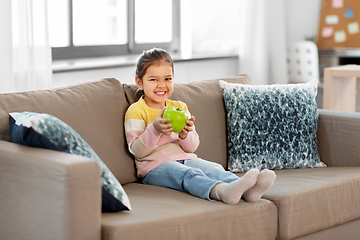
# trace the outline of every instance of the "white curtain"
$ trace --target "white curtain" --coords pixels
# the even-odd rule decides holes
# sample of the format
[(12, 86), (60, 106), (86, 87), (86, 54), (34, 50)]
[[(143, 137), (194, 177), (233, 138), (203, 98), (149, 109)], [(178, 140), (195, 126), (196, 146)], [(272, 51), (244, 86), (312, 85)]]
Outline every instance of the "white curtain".
[(287, 73), (286, 58), (285, 0), (241, 0), (240, 9), (241, 19), (239, 53), (239, 74), (248, 74), (252, 80), (252, 84), (263, 84), (288, 83)]
[(0, 34), (1, 32), (0, 41), (0, 93), (5, 92), (9, 92), (13, 90), (12, 83), (13, 76), (12, 65), (13, 67), (12, 58), (12, 48), (11, 13), (11, 0), (2, 0), (0, 3)]
[[(51, 54), (51, 50), (48, 39), (46, 0), (4, 0), (0, 3), (0, 7), (4, 11), (10, 13), (11, 19), (8, 13), (5, 17), (0, 14), (0, 22), (5, 20), (11, 23), (11, 35), (6, 37), (8, 50), (0, 56), (0, 64), (7, 61), (12, 61), (11, 68), (12, 72), (6, 81), (0, 81), (0, 92), (7, 92), (22, 91), (49, 88), (52, 84), (52, 72), (51, 65), (52, 59)], [(6, 29), (8, 33), (9, 24)]]

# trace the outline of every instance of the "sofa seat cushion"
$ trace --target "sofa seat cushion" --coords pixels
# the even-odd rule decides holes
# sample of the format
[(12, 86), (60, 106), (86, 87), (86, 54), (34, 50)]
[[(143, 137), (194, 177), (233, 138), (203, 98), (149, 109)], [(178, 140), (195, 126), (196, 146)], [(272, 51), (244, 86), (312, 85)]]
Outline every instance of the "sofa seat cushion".
[(263, 197), (273, 202), (278, 207), (279, 224), (278, 239), (291, 239), (321, 230), (345, 223), (360, 217), (360, 167), (330, 167), (326, 168), (276, 170), (277, 177), (273, 187), (266, 192)]
[(215, 239), (275, 239), (277, 231), (277, 210), (274, 204), (270, 201), (264, 199), (255, 203), (249, 203), (242, 201), (237, 205), (228, 205), (221, 202), (204, 200), (179, 191), (154, 186), (135, 183), (125, 184), (124, 188), (130, 199), (132, 206), (132, 211), (107, 214), (107, 213), (102, 214), (102, 228), (103, 240), (137, 239), (141, 240), (176, 239), (199, 240), (204, 239), (208, 240)]

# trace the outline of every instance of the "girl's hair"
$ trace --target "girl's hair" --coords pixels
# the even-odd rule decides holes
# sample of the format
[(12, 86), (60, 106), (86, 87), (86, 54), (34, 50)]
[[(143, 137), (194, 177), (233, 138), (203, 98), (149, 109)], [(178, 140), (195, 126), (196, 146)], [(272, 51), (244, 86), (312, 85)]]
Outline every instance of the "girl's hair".
[(153, 48), (148, 50), (147, 50), (142, 53), (139, 58), (136, 65), (136, 77), (137, 77), (142, 80), (142, 79), (146, 72), (148, 68), (154, 64), (157, 64), (163, 61), (168, 63), (171, 66), (173, 73), (174, 71), (173, 61), (170, 55), (167, 51), (160, 48)]

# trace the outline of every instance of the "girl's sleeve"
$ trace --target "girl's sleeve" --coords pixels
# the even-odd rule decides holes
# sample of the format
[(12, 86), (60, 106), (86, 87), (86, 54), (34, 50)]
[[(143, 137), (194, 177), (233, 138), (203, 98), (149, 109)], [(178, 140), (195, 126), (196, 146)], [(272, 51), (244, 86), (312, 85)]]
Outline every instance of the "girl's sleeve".
[(200, 143), (199, 137), (195, 129), (195, 124), (194, 126), (194, 130), (188, 133), (187, 137), (185, 139), (181, 139), (180, 137), (180, 144), (184, 151), (190, 153), (191, 153), (195, 152), (198, 147)]
[[(180, 139), (180, 144), (184, 151), (191, 153), (195, 152), (198, 147), (200, 143), (199, 136), (196, 131), (195, 129), (195, 125), (192, 127), (194, 128), (193, 131), (189, 132), (186, 138), (184, 139)], [(181, 106), (188, 114), (190, 119), (191, 115), (191, 114), (188, 109), (186, 104), (182, 102), (181, 101), (182, 106)]]
[(146, 127), (145, 121), (140, 111), (131, 106), (126, 113), (125, 118), (125, 124), (124, 122), (126, 138), (129, 150), (138, 160), (147, 156), (152, 152), (154, 148), (156, 148), (161, 135), (161, 133), (157, 132), (153, 126), (153, 124), (151, 124)]

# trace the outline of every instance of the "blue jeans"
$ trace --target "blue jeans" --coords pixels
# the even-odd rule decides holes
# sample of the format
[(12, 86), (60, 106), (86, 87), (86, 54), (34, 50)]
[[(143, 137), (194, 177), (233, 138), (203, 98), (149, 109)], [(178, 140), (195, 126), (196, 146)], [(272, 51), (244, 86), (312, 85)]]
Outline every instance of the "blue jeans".
[(149, 172), (143, 179), (143, 183), (163, 187), (170, 188), (189, 193), (193, 195), (201, 198), (210, 200), (209, 194), (212, 188), (217, 184), (222, 182), (229, 183), (240, 178), (229, 171), (225, 171), (223, 167), (220, 164), (208, 161), (198, 158), (194, 159), (184, 160), (183, 164), (176, 161), (167, 162), (162, 164)]

